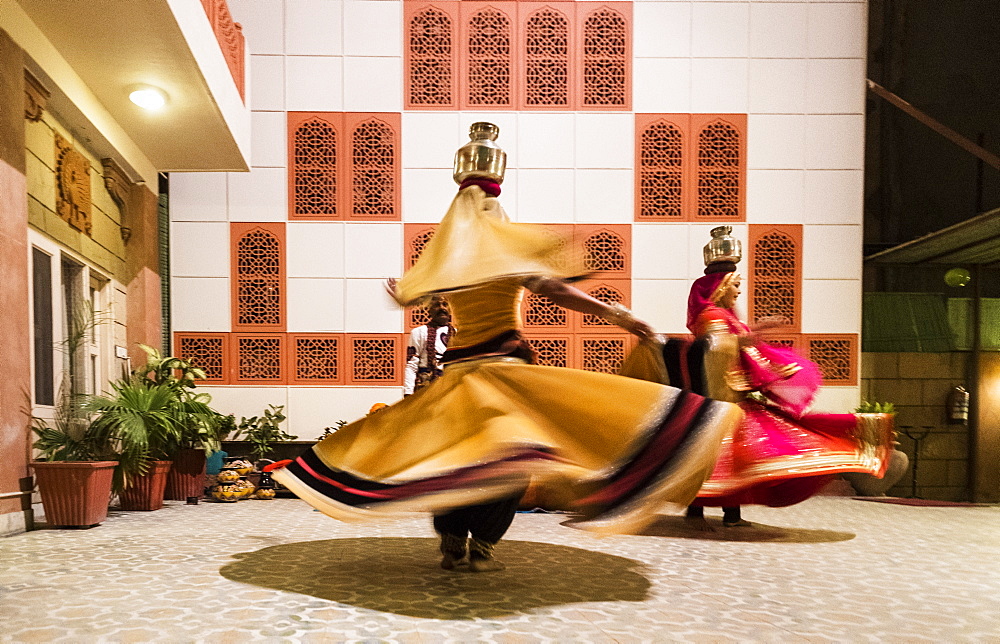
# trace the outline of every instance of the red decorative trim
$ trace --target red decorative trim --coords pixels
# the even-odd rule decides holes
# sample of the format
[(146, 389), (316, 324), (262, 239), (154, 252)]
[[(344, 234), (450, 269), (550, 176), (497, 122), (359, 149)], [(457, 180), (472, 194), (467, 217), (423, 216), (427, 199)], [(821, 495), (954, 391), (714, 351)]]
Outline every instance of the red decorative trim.
[(231, 256), (232, 330), (237, 331), (284, 331), (287, 320), (285, 291), (286, 287), (285, 228), (284, 223), (231, 223)]
[(579, 79), (577, 105), (580, 110), (630, 110), (632, 90), (632, 2), (611, 2), (607, 3), (577, 2), (576, 7), (576, 75)]
[(234, 369), (232, 384), (262, 384), (283, 385), (288, 383), (287, 364), (287, 342), (285, 334), (266, 334), (262, 333), (246, 334), (233, 333), (231, 337)]
[(344, 383), (350, 385), (383, 386), (402, 386), (402, 372), (404, 360), (405, 343), (403, 334), (346, 334), (345, 338), (348, 360)]
[(807, 346), (807, 357), (818, 364), (823, 374), (823, 386), (858, 386), (858, 349), (859, 343), (857, 334), (805, 334), (804, 341)]
[(405, 0), (403, 12), (404, 64), (404, 108), (410, 110), (454, 110), (458, 108), (459, 22), (459, 2), (451, 1), (426, 2), (418, 0)]
[(207, 377), (203, 382), (213, 384), (225, 384), (229, 382), (231, 366), (228, 333), (187, 333), (175, 332), (174, 337), (174, 349), (177, 357), (187, 360), (194, 366), (203, 369)]
[(750, 224), (749, 229), (749, 245), (747, 266), (749, 287), (744, 290), (749, 292), (749, 318), (753, 324), (766, 317), (777, 317), (787, 320), (790, 332), (799, 332), (801, 328), (802, 275), (802, 240), (803, 228), (801, 224), (774, 225), (760, 224)]
[(326, 334), (288, 334), (288, 340), (290, 363), (288, 370), (290, 384), (342, 385), (344, 381), (345, 364), (344, 357), (345, 334)]
[(240, 24), (233, 21), (226, 0), (202, 0), (202, 4), (237, 88), (241, 98), (245, 103), (245, 41)]

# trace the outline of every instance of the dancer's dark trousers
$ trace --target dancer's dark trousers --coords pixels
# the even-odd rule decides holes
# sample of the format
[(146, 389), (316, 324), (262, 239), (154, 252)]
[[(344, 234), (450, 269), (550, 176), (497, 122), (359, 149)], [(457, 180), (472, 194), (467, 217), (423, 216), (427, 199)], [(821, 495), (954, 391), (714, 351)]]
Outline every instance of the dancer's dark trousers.
[(433, 520), (434, 529), (439, 533), (452, 535), (462, 539), (470, 535), (474, 538), (484, 542), (494, 544), (499, 542), (511, 524), (518, 507), (522, 494), (487, 504), (459, 508), (445, 514), (435, 516)]

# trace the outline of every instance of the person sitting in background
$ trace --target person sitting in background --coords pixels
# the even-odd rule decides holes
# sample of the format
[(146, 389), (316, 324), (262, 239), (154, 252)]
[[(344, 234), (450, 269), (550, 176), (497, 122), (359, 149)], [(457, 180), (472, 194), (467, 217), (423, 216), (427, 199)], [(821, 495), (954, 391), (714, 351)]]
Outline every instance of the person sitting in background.
[(443, 297), (437, 296), (432, 299), (428, 307), (428, 323), (411, 330), (407, 348), (407, 360), (404, 378), (404, 397), (414, 393), (437, 379), (444, 372), (440, 360), (447, 349), (448, 343), (456, 331), (451, 324), (451, 316), (447, 301)]

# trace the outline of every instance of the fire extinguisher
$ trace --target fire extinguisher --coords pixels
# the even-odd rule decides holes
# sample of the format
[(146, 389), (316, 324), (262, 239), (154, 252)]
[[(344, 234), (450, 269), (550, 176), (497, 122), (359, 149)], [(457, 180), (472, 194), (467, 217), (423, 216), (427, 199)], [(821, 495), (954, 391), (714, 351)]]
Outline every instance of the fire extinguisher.
[(966, 424), (968, 420), (970, 395), (964, 386), (959, 385), (954, 387), (949, 394), (948, 401), (948, 418), (950, 423)]

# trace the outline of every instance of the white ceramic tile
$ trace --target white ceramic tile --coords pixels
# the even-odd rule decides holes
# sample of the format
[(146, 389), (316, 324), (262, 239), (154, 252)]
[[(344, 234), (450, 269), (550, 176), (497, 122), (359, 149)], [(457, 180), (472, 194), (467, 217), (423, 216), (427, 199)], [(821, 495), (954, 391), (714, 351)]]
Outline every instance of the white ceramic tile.
[(684, 279), (688, 278), (689, 225), (685, 223), (637, 223), (632, 224), (632, 278), (637, 279)]
[(344, 279), (300, 278), (288, 278), (287, 283), (287, 331), (303, 333), (343, 331), (345, 314)]
[(635, 135), (634, 116), (630, 113), (622, 114), (578, 114), (576, 118), (575, 138), (576, 158), (576, 168), (632, 168), (634, 164), (634, 141)]
[(578, 169), (575, 174), (575, 217), (577, 222), (586, 223), (632, 223), (634, 219), (634, 171), (621, 169), (603, 170)]
[(733, 2), (703, 3), (697, 2), (692, 5), (691, 28), (691, 47), (692, 57), (747, 57), (749, 49), (749, 4), (745, 2)]
[(349, 223), (345, 226), (344, 239), (344, 247), (345, 273), (347, 277), (378, 278), (398, 277), (402, 271), (402, 225), (398, 223)]
[[(452, 169), (402, 169), (402, 217), (404, 222), (425, 223), (437, 223), (442, 219), (457, 191), (457, 187), (452, 178)], [(506, 203), (506, 189), (503, 196)]]
[(171, 172), (169, 176), (169, 206), (171, 221), (227, 221), (227, 173), (218, 172), (190, 173)]
[(252, 165), (258, 167), (286, 167), (288, 142), (286, 116), (285, 112), (252, 112), (251, 116), (252, 134), (251, 161)]
[(808, 55), (814, 58), (865, 58), (867, 51), (867, 4), (829, 3), (814, 3), (809, 5), (808, 16)]
[(762, 223), (791, 223), (800, 221), (804, 202), (804, 170), (748, 170), (747, 183), (747, 223), (755, 224)]
[(299, 440), (310, 440), (319, 439), (325, 427), (335, 427), (338, 420), (351, 422), (365, 416), (373, 404), (380, 402), (390, 404), (402, 398), (402, 387), (289, 387), (288, 392), (288, 407), (286, 411), (289, 433), (299, 436)]
[(251, 55), (250, 68), (252, 92), (250, 98), (250, 107), (254, 110), (267, 110), (280, 111), (285, 109), (285, 82), (284, 57), (276, 55)]
[(384, 290), (384, 279), (345, 279), (344, 331), (350, 333), (403, 333), (403, 313), (396, 303)]
[(637, 113), (687, 113), (691, 111), (691, 60), (687, 58), (671, 58), (669, 59), (635, 59), (633, 63), (633, 107)]
[(287, 417), (288, 389), (284, 387), (248, 386), (224, 386), (198, 385), (198, 392), (204, 392), (210, 394), (212, 398), (210, 405), (213, 409), (223, 414), (232, 414), (238, 419), (244, 417), (261, 416), (262, 412), (270, 405), (286, 405), (285, 413)]
[(807, 69), (808, 65), (806, 59), (751, 59), (749, 63), (749, 112), (755, 113), (801, 114), (805, 112), (806, 99)]
[(803, 229), (803, 279), (849, 279), (860, 280), (862, 276), (863, 244), (863, 230), (861, 225), (805, 225)]
[(230, 306), (231, 293), (230, 288), (230, 280), (226, 278), (200, 278), (172, 277), (171, 282), (171, 326), (173, 331), (184, 332), (229, 332), (231, 327)]
[(350, 112), (400, 112), (402, 108), (402, 58), (354, 57), (344, 57), (344, 110)]
[(339, 55), (343, 54), (342, 21), (342, 11), (343, 3), (339, 0), (285, 0), (285, 53), (292, 55)]
[(761, 58), (795, 58), (806, 57), (808, 50), (808, 3), (786, 3), (776, 4), (761, 2), (753, 2), (750, 6), (750, 29), (749, 56)]
[(170, 228), (170, 272), (172, 276), (185, 277), (230, 277), (230, 228), (227, 222), (173, 222)]
[(287, 199), (288, 191), (286, 170), (282, 168), (252, 168), (248, 173), (228, 173), (228, 209), (230, 221), (258, 221), (262, 222), (287, 221)]
[(804, 211), (801, 220), (806, 223), (827, 224), (861, 224), (863, 220), (864, 178), (864, 170), (834, 170), (828, 171), (810, 170), (805, 173)]
[(666, 2), (656, 1), (633, 4), (633, 51), (635, 57), (688, 57), (691, 52), (691, 4), (684, 2)]
[(486, 112), (464, 111), (459, 113), (459, 128), (458, 135), (461, 145), (470, 140), (469, 131), (472, 124), (478, 122), (488, 122), (497, 125), (500, 129), (496, 142), (507, 154), (507, 170), (519, 167), (518, 141), (518, 117), (516, 112)]
[(800, 115), (752, 115), (748, 116), (748, 169), (802, 169), (805, 163), (805, 117)]
[(862, 284), (860, 280), (816, 280), (804, 279), (802, 299), (802, 333), (859, 333), (861, 326), (861, 314)]
[(344, 228), (346, 224), (338, 222), (288, 222), (285, 229), (286, 235), (286, 270), (289, 278), (310, 277), (339, 278), (344, 277)]
[(574, 198), (575, 190), (573, 170), (557, 170), (519, 169), (518, 174), (517, 209), (516, 221), (538, 223), (574, 223)]
[(401, 119), (402, 127), (402, 168), (452, 168), (455, 151), (468, 140), (468, 136), (459, 137), (460, 115), (456, 112), (403, 112)]
[(692, 281), (679, 279), (634, 279), (631, 284), (632, 310), (636, 316), (650, 324), (656, 332), (673, 334), (688, 333), (686, 326), (686, 304)]
[(283, 0), (231, 0), (228, 4), (234, 20), (241, 24), (243, 34), (249, 47), (251, 54), (284, 54), (284, 31)]
[(402, 2), (396, 2), (355, 0), (348, 0), (344, 5), (344, 54), (348, 56), (390, 56), (401, 57), (403, 45), (402, 28)]
[[(690, 224), (688, 254), (688, 279), (693, 280), (703, 276), (705, 267), (703, 251), (704, 247), (711, 239), (710, 231), (721, 224), (717, 223), (709, 224), (699, 224)], [(749, 253), (748, 230), (747, 224), (724, 224), (732, 227), (732, 235), (741, 242), (745, 259)], [(746, 275), (745, 263), (741, 262), (738, 270)]]
[(501, 193), (499, 200), (503, 209), (505, 210), (512, 221), (518, 221), (517, 217), (518, 211), (518, 201), (517, 199), (519, 182), (518, 177), (519, 170), (508, 168), (505, 173), (505, 177), (501, 187)]
[(811, 59), (808, 64), (806, 100), (806, 111), (813, 114), (863, 114), (865, 106), (866, 82), (866, 64), (864, 59)]
[(341, 57), (319, 56), (286, 56), (286, 110), (291, 111), (343, 111), (343, 69)]
[(573, 168), (575, 161), (575, 115), (562, 113), (553, 114), (521, 112), (518, 116), (518, 136), (519, 168)]
[(860, 403), (861, 397), (860, 387), (836, 386), (828, 386), (820, 388), (810, 410), (819, 413), (852, 413)]
[(746, 58), (730, 59), (693, 59), (691, 63), (691, 111), (695, 113), (736, 113), (747, 112), (748, 104), (748, 86), (749, 62)]
[(806, 154), (806, 167), (812, 169), (860, 169), (864, 167), (864, 144), (865, 124), (863, 115), (856, 115), (807, 116), (805, 126)]

